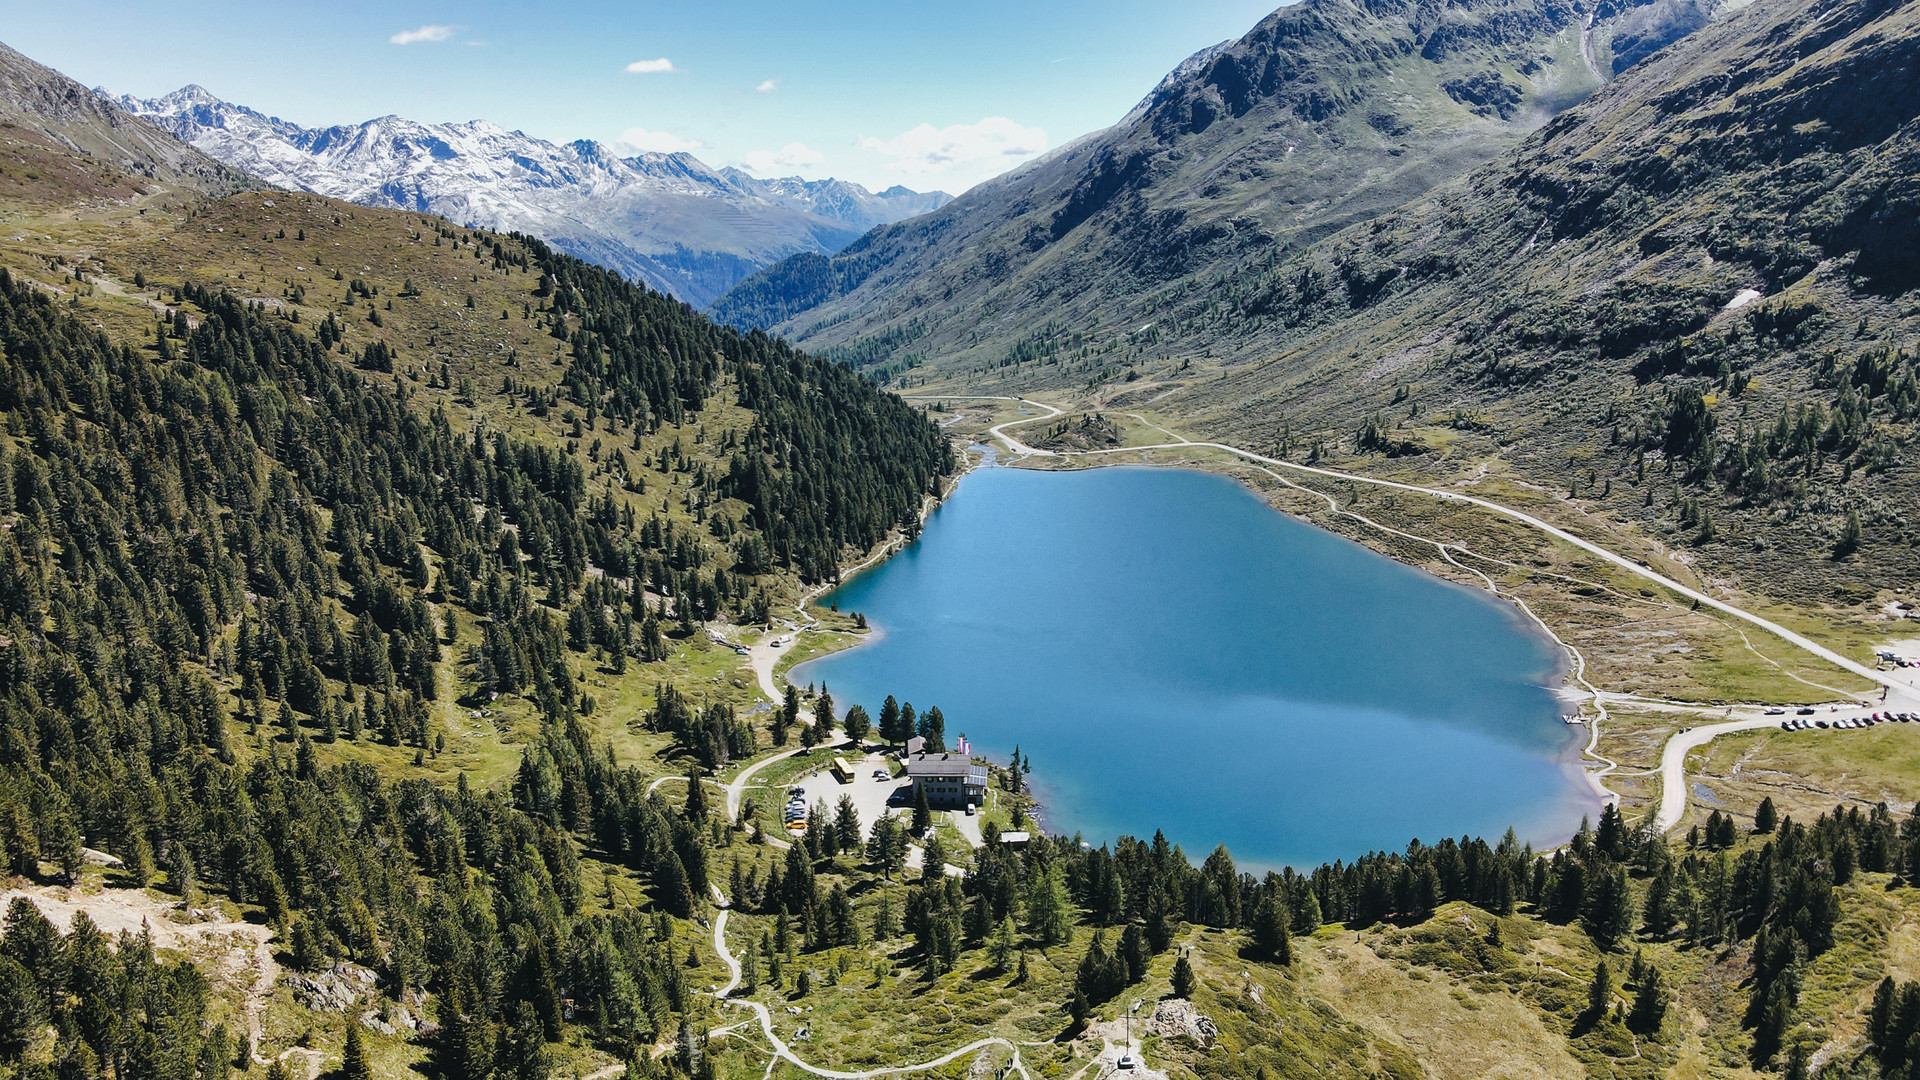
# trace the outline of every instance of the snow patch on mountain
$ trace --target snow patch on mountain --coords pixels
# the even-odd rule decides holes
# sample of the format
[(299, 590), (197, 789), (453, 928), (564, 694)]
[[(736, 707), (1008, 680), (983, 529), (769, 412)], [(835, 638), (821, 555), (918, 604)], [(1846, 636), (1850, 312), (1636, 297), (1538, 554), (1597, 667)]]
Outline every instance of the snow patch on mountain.
[(427, 124), (389, 115), (357, 124), (307, 128), (222, 100), (198, 85), (190, 85), (159, 98), (111, 97), (113, 104), (149, 119), (205, 153), (275, 185), (365, 204), (439, 214), (461, 224), (528, 233), (701, 307), (746, 276), (791, 254), (836, 252), (872, 227), (935, 210), (952, 199), (943, 192), (920, 193), (896, 186), (877, 194), (847, 180), (762, 179), (734, 168), (713, 169), (688, 153), (643, 153), (628, 157), (597, 141), (550, 142), (485, 121)]

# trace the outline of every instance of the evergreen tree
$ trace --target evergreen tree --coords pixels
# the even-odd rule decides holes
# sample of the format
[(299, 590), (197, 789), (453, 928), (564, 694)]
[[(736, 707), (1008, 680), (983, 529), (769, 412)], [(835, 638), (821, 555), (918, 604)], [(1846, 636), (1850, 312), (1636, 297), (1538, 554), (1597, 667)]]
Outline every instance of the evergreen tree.
[(687, 819), (694, 824), (705, 824), (708, 814), (708, 802), (703, 780), (698, 770), (690, 768), (685, 775), (687, 791), (684, 812)]
[(1628, 1017), (1628, 1024), (1635, 1031), (1651, 1037), (1659, 1031), (1668, 1007), (1668, 996), (1663, 977), (1658, 969), (1650, 967), (1638, 981), (1638, 987)]
[(926, 740), (924, 750), (929, 753), (941, 753), (947, 750), (944, 732), (944, 718), (939, 708), (935, 706), (930, 708), (919, 718), (917, 734)]
[(347, 1032), (341, 1067), (343, 1080), (372, 1080), (372, 1072), (361, 1032), (361, 1025), (358, 1019), (350, 1016), (347, 1025)]
[(813, 722), (816, 743), (828, 740), (835, 723), (834, 703), (832, 697), (823, 690), (816, 699), (813, 710)]
[(1250, 927), (1253, 952), (1259, 957), (1283, 965), (1292, 964), (1291, 940), (1287, 914), (1272, 890), (1267, 890), (1256, 906)]
[(1063, 867), (1056, 860), (1031, 875), (1026, 898), (1027, 930), (1034, 939), (1047, 946), (1063, 944), (1072, 940), (1073, 914)]
[(1092, 1007), (1085, 993), (1080, 988), (1076, 987), (1069, 1001), (1067, 1011), (1070, 1017), (1072, 1030), (1076, 1032), (1084, 1030), (1092, 1013)]
[(47, 1019), (47, 999), (34, 975), (12, 956), (0, 956), (0, 1058), (16, 1062), (38, 1036)]
[(905, 833), (897, 818), (886, 814), (876, 821), (871, 831), (866, 850), (867, 858), (888, 881), (904, 869), (906, 853), (908, 846)]
[(924, 790), (916, 783), (912, 825), (912, 833), (917, 836), (924, 836), (933, 823), (932, 812)]
[(1765, 835), (1773, 833), (1777, 825), (1777, 813), (1772, 799), (1770, 796), (1763, 798), (1756, 811), (1754, 821), (1754, 831), (1758, 834)]
[(1612, 972), (1607, 962), (1603, 957), (1596, 966), (1588, 991), (1588, 1015), (1596, 1022), (1606, 1017), (1612, 1006), (1614, 991)]
[(837, 842), (837, 846), (840, 851), (859, 852), (861, 847), (861, 825), (858, 811), (851, 797), (843, 794), (837, 804), (834, 826)]
[(1123, 932), (1119, 953), (1126, 966), (1126, 983), (1130, 985), (1141, 981), (1146, 975), (1151, 959), (1151, 954), (1144, 932), (1138, 923), (1129, 923)]
[(1587, 932), (1604, 948), (1611, 948), (1631, 931), (1635, 914), (1632, 894), (1625, 866), (1614, 865), (1595, 873), (1586, 903), (1584, 915)]
[(842, 721), (842, 725), (847, 737), (853, 744), (855, 750), (859, 750), (862, 744), (867, 739), (873, 727), (871, 718), (863, 706), (856, 704), (849, 707)]
[(1171, 981), (1171, 990), (1174, 997), (1178, 998), (1191, 999), (1195, 986), (1194, 972), (1187, 956), (1183, 953), (1177, 960), (1172, 970)]
[(988, 944), (988, 961), (991, 968), (996, 971), (1006, 971), (1018, 950), (1017, 932), (1011, 916), (1006, 916), (997, 924)]

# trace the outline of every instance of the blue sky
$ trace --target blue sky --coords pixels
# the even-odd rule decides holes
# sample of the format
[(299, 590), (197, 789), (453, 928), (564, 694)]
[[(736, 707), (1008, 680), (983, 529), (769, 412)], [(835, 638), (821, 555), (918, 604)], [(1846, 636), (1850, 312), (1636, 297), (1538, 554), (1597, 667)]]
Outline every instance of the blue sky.
[(1242, 34), (1273, 9), (1276, 0), (984, 0), (963, 4), (741, 0), (700, 4), (588, 2), (561, 5), (501, 2), (288, 4), (170, 0), (164, 5), (0, 0), (0, 40), (88, 85), (150, 97), (195, 82), (222, 97), (307, 126), (357, 121), (389, 113), (426, 121), (490, 120), (556, 141), (585, 137), (647, 149), (687, 149), (712, 165), (740, 165), (764, 175), (842, 176), (878, 189), (894, 184), (956, 192), (1056, 145), (1115, 121), (1187, 54)]

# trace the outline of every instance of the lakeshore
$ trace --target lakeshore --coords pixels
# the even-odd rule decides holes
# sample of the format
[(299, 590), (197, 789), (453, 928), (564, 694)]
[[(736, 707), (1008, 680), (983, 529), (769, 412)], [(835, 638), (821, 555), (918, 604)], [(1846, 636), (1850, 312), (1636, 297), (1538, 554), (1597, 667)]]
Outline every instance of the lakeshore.
[(790, 673), (799, 684), (827, 684), (842, 707), (857, 702), (873, 712), (887, 693), (946, 712), (949, 740), (958, 732), (1001, 755), (1019, 743), (1044, 775), (1050, 826), (1097, 839), (1161, 829), (1191, 849), (1223, 843), (1253, 865), (1299, 865), (1404, 843), (1408, 837), (1503, 832), (1510, 824), (1539, 844), (1556, 844), (1599, 805), (1578, 764), (1580, 733), (1560, 721), (1560, 654), (1520, 613), (1480, 592), (1447, 583), (1274, 512), (1233, 480), (1190, 470), (1104, 469), (1066, 475), (999, 468), (975, 472), (929, 520), (921, 541), (821, 598), (885, 628), (885, 639), (811, 660)]

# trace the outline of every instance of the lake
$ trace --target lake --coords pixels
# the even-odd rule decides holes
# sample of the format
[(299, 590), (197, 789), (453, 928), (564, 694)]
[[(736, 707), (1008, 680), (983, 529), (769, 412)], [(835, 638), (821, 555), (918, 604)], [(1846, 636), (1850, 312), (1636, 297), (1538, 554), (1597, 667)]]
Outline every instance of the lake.
[(838, 588), (826, 600), (867, 615), (879, 639), (796, 668), (796, 682), (826, 682), (841, 708), (857, 702), (876, 716), (886, 695), (944, 712), (948, 742), (965, 733), (977, 751), (1004, 762), (1017, 744), (1031, 759), (1046, 826), (1096, 843), (1162, 830), (1196, 859), (1223, 842), (1243, 864), (1298, 867), (1470, 833), (1495, 841), (1510, 826), (1537, 844), (1560, 844), (1599, 803), (1577, 761), (1585, 730), (1559, 720), (1560, 650), (1511, 604), (1444, 581), (1279, 513), (1228, 477), (1186, 469), (1120, 467), (1056, 473), (995, 466), (970, 473), (905, 551)]

